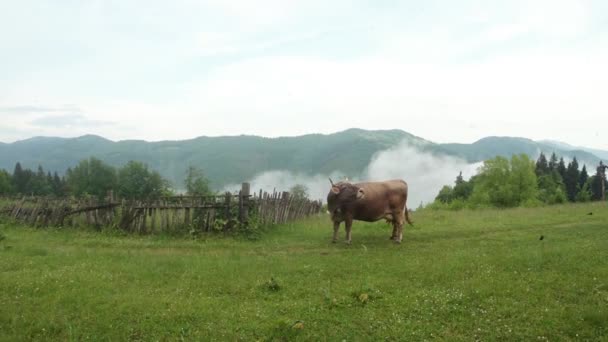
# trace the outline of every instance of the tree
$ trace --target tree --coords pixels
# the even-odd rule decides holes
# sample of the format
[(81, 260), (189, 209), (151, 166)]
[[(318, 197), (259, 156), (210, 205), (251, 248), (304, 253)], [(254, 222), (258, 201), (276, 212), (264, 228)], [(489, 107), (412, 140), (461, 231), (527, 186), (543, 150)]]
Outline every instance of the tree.
[(578, 170), (579, 166), (576, 158), (573, 159), (568, 165), (566, 170), (564, 174), (564, 182), (566, 189), (567, 196), (569, 201), (574, 202), (576, 198), (577, 193), (580, 188), (579, 182), (580, 174)]
[(551, 173), (538, 177), (538, 199), (544, 203), (550, 204), (554, 204), (563, 203), (567, 201), (566, 191), (562, 180), (560, 175), (558, 174), (557, 170), (553, 170)]
[(536, 163), (536, 167), (535, 170), (537, 176), (539, 177), (543, 175), (548, 174), (550, 170), (548, 162), (546, 156), (541, 152), (539, 157)]
[[(488, 201), (491, 205), (499, 207), (505, 207), (514, 206), (513, 195), (507, 181), (510, 173), (509, 160), (503, 157), (496, 157), (496, 158), (485, 161), (480, 170), (478, 183), (474, 190), (473, 197), (479, 201)], [(487, 203), (478, 203), (482, 205)]]
[(576, 202), (586, 202), (591, 201), (593, 195), (591, 191), (591, 182), (588, 180), (581, 188), (579, 185), (579, 190), (575, 198)]
[(193, 196), (206, 196), (212, 194), (208, 180), (205, 176), (203, 171), (193, 166), (189, 166), (188, 171), (187, 169), (186, 177), (184, 181), (184, 185), (186, 189), (187, 194)]
[(587, 182), (589, 178), (588, 171), (587, 173), (586, 165), (583, 165), (583, 167), (580, 173), (579, 178), (579, 184), (582, 189)]
[(12, 182), (11, 176), (6, 170), (2, 169), (0, 169), (0, 195), (8, 195), (13, 193)]
[[(606, 179), (605, 171), (603, 169), (601, 164), (596, 170), (596, 174), (591, 178), (591, 187), (592, 199), (597, 201), (602, 200), (602, 195), (606, 189), (605, 188), (608, 186), (608, 182)], [(604, 189), (601, 188), (604, 183)]]
[(118, 170), (118, 176), (117, 187), (119, 196), (126, 199), (152, 199), (160, 197), (167, 194), (169, 186), (167, 181), (162, 178), (158, 172), (154, 171), (150, 171), (146, 165), (140, 162), (131, 161)]
[(452, 187), (446, 185), (442, 187), (435, 199), (435, 201), (439, 201), (439, 202), (447, 204), (451, 203), (451, 202), (453, 198), (453, 191)]
[(55, 195), (54, 189), (53, 186), (53, 177), (50, 171), (47, 171), (46, 180), (45, 182), (47, 187), (48, 187), (48, 194), (51, 195)]
[(456, 179), (452, 194), (454, 199), (458, 199), (467, 200), (471, 195), (473, 191), (475, 177), (471, 177), (470, 181), (465, 181), (462, 175), (462, 172), (460, 172)]
[(291, 197), (297, 199), (307, 199), (309, 196), (308, 191), (308, 187), (302, 184), (297, 184), (293, 186), (292, 186), (289, 191)]
[(28, 194), (28, 184), (30, 180), (31, 174), (23, 170), (22, 166), (18, 161), (15, 166), (12, 179), (13, 183), (13, 187), (15, 192), (21, 194)]
[(500, 207), (510, 207), (522, 205), (530, 201), (535, 201), (537, 197), (538, 187), (538, 183), (535, 171), (535, 164), (526, 154), (520, 155), (513, 155), (510, 161), (503, 157), (498, 157), (485, 161), (481, 169), (475, 184), (471, 198), (475, 204), (482, 204), (486, 201), (493, 206)]
[(563, 179), (565, 178), (566, 170), (566, 166), (563, 157), (560, 157), (559, 161), (557, 165), (556, 169), (562, 178)]
[(535, 200), (537, 198), (538, 186), (537, 178), (535, 172), (535, 166), (533, 161), (525, 154), (521, 154), (519, 155), (513, 155), (511, 159), (511, 177), (510, 181), (514, 198), (516, 205), (521, 205), (527, 202)]
[(53, 175), (52, 182), (51, 181), (53, 194), (58, 197), (62, 197), (66, 195), (67, 193), (67, 188), (65, 184), (65, 179), (60, 178), (57, 172), (56, 171)]
[(117, 180), (116, 170), (98, 159), (91, 157), (90, 159), (81, 161), (77, 166), (72, 169), (68, 169), (66, 176), (66, 181), (72, 194), (78, 197), (89, 195), (102, 199), (106, 196), (109, 191), (116, 188)]
[(51, 194), (51, 190), (50, 186), (47, 181), (47, 176), (42, 166), (39, 165), (37, 171), (29, 180), (27, 188), (29, 193), (36, 195), (46, 196)]
[(557, 169), (558, 161), (556, 154), (553, 152), (550, 158), (549, 164), (548, 164), (550, 172)]

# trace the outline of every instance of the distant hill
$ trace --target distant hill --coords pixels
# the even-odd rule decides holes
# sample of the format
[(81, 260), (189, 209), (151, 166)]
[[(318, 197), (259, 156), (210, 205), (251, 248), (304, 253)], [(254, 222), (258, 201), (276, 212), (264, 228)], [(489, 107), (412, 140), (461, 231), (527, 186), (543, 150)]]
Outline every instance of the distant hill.
[(437, 150), (444, 153), (460, 157), (472, 162), (486, 160), (498, 156), (509, 156), (513, 154), (525, 153), (533, 157), (537, 156), (542, 152), (549, 155), (554, 152), (568, 160), (576, 157), (580, 164), (585, 164), (594, 165), (598, 164), (601, 158), (597, 154), (578, 148), (564, 148), (561, 146), (544, 142), (537, 142), (526, 138), (504, 137), (487, 137), (470, 144), (444, 144), (438, 145)]
[(604, 160), (608, 160), (608, 151), (602, 151), (602, 150), (583, 147), (579, 147), (573, 146), (569, 144), (557, 141), (545, 140), (540, 143), (556, 148), (567, 151), (575, 151), (580, 150), (588, 152)]
[(202, 168), (216, 188), (250, 179), (259, 173), (271, 170), (285, 170), (306, 174), (327, 174), (338, 171), (357, 176), (365, 169), (374, 154), (405, 141), (429, 153), (456, 156), (471, 162), (477, 162), (499, 155), (508, 156), (519, 153), (525, 153), (535, 157), (542, 151), (549, 154), (553, 151), (569, 159), (575, 156), (583, 163), (596, 165), (601, 160), (598, 156), (588, 151), (566, 149), (544, 142), (536, 142), (525, 138), (488, 137), (471, 144), (436, 144), (400, 130), (366, 131), (357, 128), (331, 134), (313, 134), (294, 137), (267, 138), (255, 136), (198, 137), (192, 140), (152, 142), (129, 140), (114, 142), (98, 136), (90, 135), (70, 139), (64, 138), (38, 137), (9, 144), (0, 144), (0, 168), (12, 171), (16, 162), (21, 162), (24, 167), (35, 168), (40, 164), (47, 170), (63, 173), (68, 167), (72, 167), (81, 160), (93, 156), (118, 167), (133, 159), (144, 162), (170, 180), (176, 187), (180, 189), (187, 167), (191, 165)]

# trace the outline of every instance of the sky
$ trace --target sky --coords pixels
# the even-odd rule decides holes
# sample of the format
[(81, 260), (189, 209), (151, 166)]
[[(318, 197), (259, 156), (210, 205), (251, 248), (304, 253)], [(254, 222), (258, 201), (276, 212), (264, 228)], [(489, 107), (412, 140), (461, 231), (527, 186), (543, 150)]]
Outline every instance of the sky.
[(188, 139), (193, 137), (250, 134), (272, 137), (335, 132), (354, 127), (369, 129), (401, 129), (431, 141), (471, 143), (485, 136), (513, 136), (564, 141), (570, 144), (608, 150), (608, 0), (551, 0), (375, 1), (265, 0), (253, 1), (59, 0), (0, 0), (0, 142), (11, 142), (35, 136), (71, 137), (94, 133), (113, 140), (140, 139), (151, 141)]

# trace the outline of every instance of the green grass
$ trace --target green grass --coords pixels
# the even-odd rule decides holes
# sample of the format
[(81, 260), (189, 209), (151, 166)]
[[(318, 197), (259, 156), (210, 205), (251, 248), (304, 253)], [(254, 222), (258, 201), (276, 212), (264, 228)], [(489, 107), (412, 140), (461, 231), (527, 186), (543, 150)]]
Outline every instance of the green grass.
[(416, 226), (405, 230), (404, 243), (398, 246), (389, 241), (390, 229), (385, 223), (372, 224), (356, 223), (353, 229), (353, 245), (331, 244), (331, 225), (325, 216), (269, 230), (258, 240), (212, 237), (194, 240), (149, 236), (123, 236), (79, 230), (39, 230), (0, 224), (0, 231), (5, 238), (0, 243), (0, 340), (247, 340), (423, 340), (437, 338), (441, 340), (608, 340), (608, 205), (588, 204), (544, 208), (448, 212), (427, 210), (413, 214)]

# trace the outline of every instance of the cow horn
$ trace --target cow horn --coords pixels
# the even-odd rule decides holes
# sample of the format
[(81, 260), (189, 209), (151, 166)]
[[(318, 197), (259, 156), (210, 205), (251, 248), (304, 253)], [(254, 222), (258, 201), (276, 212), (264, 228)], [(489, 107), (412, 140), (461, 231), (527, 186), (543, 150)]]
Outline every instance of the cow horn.
[(329, 178), (329, 180), (333, 188), (335, 186), (331, 178)]

